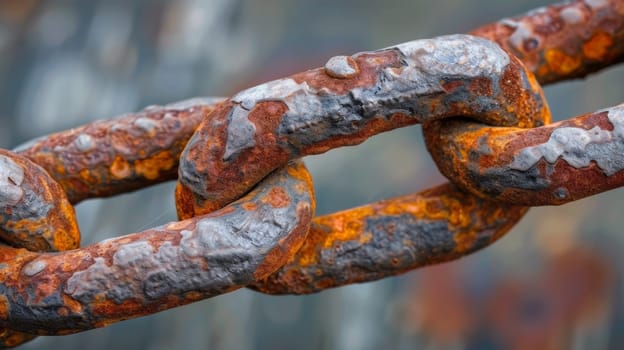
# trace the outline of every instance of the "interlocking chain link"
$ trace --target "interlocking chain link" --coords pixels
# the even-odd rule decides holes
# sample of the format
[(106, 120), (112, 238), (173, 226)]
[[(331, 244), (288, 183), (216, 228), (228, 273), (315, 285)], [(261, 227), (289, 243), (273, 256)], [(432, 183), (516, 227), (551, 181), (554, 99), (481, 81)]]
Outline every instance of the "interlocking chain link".
[[(473, 31), (472, 35), (455, 35), (415, 41), (372, 52), (331, 58), (323, 68), (307, 71), (240, 92), (229, 99), (196, 99), (145, 110), (37, 139), (14, 150), (0, 152), (0, 205), (4, 210), (0, 225), (0, 310), (0, 345), (14, 347), (40, 334), (69, 334), (160, 311), (244, 287), (275, 294), (316, 292), (327, 288), (388, 277), (430, 264), (457, 259), (489, 245), (509, 231), (531, 206), (564, 203), (621, 186), (623, 180), (624, 106), (618, 106), (550, 125), (550, 113), (539, 85), (579, 77), (621, 61), (624, 56), (624, 3), (615, 1), (577, 1), (536, 10), (522, 17), (500, 21)], [(425, 191), (315, 218), (311, 177), (297, 158), (343, 146), (358, 144), (377, 133), (422, 122), (427, 145), (441, 171), (452, 182)], [(178, 178), (176, 204), (180, 221), (81, 248), (72, 204), (90, 198), (111, 196)]]

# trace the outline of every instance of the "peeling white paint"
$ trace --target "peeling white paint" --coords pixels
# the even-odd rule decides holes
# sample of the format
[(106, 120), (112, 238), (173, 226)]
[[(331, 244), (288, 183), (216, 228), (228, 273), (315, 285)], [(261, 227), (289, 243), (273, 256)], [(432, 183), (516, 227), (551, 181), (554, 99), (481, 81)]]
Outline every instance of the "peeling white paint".
[(522, 170), (527, 170), (536, 164), (542, 158), (552, 164), (560, 158), (575, 168), (588, 167), (593, 160), (597, 165), (608, 177), (624, 169), (624, 104), (609, 109), (607, 117), (613, 126), (613, 130), (604, 130), (597, 126), (589, 130), (575, 127), (562, 127), (553, 131), (548, 141), (542, 144), (522, 149), (510, 165), (511, 169)]

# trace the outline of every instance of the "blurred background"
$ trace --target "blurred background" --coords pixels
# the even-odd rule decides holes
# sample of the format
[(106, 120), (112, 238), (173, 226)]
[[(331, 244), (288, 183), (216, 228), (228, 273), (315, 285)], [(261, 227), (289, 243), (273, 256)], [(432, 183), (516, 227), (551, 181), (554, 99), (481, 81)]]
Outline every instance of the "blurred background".
[[(395, 278), (325, 291), (316, 295), (272, 297), (244, 290), (150, 316), (71, 336), (38, 338), (22, 349), (294, 349), (564, 349), (624, 348), (624, 310), (622, 288), (624, 262), (621, 205), (624, 195), (621, 189), (560, 207), (535, 208), (502, 240), (484, 251), (452, 263), (416, 271)], [(28, 139), (95, 120), (195, 96), (226, 96), (251, 85), (324, 64), (328, 57), (385, 47), (399, 42), (445, 34), (469, 31), (479, 25), (545, 5), (548, 1), (421, 0), (349, 1), (308, 0), (70, 1), (0, 0), (0, 147), (11, 148)], [(425, 151), (419, 127), (412, 127), (375, 137), (358, 147), (342, 149), (306, 159), (315, 179), (319, 215), (426, 188), (443, 181)], [(90, 200), (77, 206), (84, 244), (174, 221), (173, 184), (164, 184), (141, 192), (103, 200)], [(624, 102), (624, 65), (581, 80), (560, 84), (545, 89), (556, 121)]]

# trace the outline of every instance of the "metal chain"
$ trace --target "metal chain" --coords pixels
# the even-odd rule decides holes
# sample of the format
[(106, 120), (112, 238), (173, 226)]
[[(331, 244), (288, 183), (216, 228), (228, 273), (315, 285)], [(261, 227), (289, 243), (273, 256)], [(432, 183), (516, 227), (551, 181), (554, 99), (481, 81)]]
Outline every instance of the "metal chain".
[[(245, 90), (228, 99), (194, 99), (94, 123), (37, 139), (14, 150), (0, 152), (0, 237), (4, 243), (0, 248), (0, 346), (13, 347), (38, 335), (74, 333), (182, 305), (244, 287), (275, 294), (315, 292), (332, 287), (384, 278), (430, 264), (457, 259), (489, 245), (509, 231), (531, 206), (561, 204), (621, 186), (624, 179), (624, 104), (550, 125), (550, 113), (539, 85), (583, 76), (624, 60), (624, 2), (614, 1), (577, 1), (536, 10), (526, 15), (481, 27), (468, 35), (454, 35), (410, 42), (381, 50), (331, 58), (325, 66)], [(422, 122), (428, 148), (443, 174), (452, 182), (425, 191), (315, 218), (311, 178), (298, 158), (339, 147), (359, 144), (374, 134)], [(90, 198), (111, 196), (178, 178), (176, 205), (181, 221), (79, 248), (79, 235), (72, 204)]]

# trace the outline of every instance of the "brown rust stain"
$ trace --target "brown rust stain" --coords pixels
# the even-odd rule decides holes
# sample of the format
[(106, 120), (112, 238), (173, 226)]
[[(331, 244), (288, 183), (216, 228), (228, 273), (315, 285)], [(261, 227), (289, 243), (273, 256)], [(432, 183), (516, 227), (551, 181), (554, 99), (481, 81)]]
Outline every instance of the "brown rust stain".
[(171, 153), (165, 150), (157, 153), (151, 157), (134, 161), (135, 172), (149, 180), (154, 180), (158, 179), (161, 173), (168, 170), (173, 168), (176, 162), (176, 158), (172, 157)]
[[(219, 100), (212, 101), (197, 101), (197, 104), (188, 103), (161, 107), (152, 107), (136, 113), (127, 114), (110, 120), (98, 121), (79, 127), (47, 136), (21, 148), (18, 152), (32, 160), (44, 168), (63, 186), (71, 202), (76, 203), (87, 198), (104, 197), (126, 192), (175, 178), (179, 155), (201, 119), (217, 105)], [(82, 144), (76, 140), (83, 140)]]
[(267, 196), (264, 200), (270, 205), (275, 208), (283, 208), (288, 206), (290, 202), (290, 197), (286, 191), (286, 190), (280, 187), (273, 187)]
[(561, 50), (557, 49), (550, 49), (545, 52), (545, 59), (551, 72), (561, 75), (568, 75), (578, 69), (582, 65), (582, 61), (580, 57), (576, 56), (571, 56), (567, 54)]
[(129, 177), (132, 173), (131, 166), (122, 156), (118, 155), (114, 159), (110, 167), (110, 173), (114, 179), (123, 179)]
[(6, 296), (4, 295), (0, 295), (0, 318), (4, 319), (8, 318), (9, 314), (9, 303)]
[[(52, 334), (61, 335), (106, 325), (126, 319), (153, 313), (237, 289), (247, 284), (239, 279), (264, 278), (281, 266), (299, 249), (308, 231), (315, 206), (309, 174), (301, 162), (292, 162), (289, 171), (281, 170), (265, 183), (268, 188), (260, 188), (251, 192), (240, 201), (229, 206), (216, 213), (109, 240), (86, 247), (55, 254), (36, 253), (0, 245), (0, 263), (7, 266), (0, 269), (0, 282), (12, 299), (0, 299), (0, 320), (17, 320), (20, 329), (39, 334)], [(245, 214), (243, 221), (248, 225), (258, 225), (260, 232), (253, 231), (249, 234), (260, 236), (247, 243), (225, 239), (221, 242), (206, 243), (203, 235), (206, 231), (198, 227), (213, 219), (214, 227), (222, 227), (231, 235), (240, 230), (237, 220), (220, 217), (235, 213), (243, 206), (261, 211), (275, 210), (275, 220), (264, 233), (264, 223), (253, 223), (254, 219), (263, 222), (266, 218), (253, 214)], [(175, 288), (165, 295), (152, 297), (142, 283), (147, 283), (151, 272), (161, 273), (168, 268), (175, 268), (170, 273), (202, 274), (208, 287), (177, 294)], [(197, 272), (192, 271), (196, 256), (180, 254), (170, 263), (162, 254), (171, 254), (171, 249), (181, 250), (181, 238), (194, 235), (197, 244), (209, 244), (205, 248), (206, 259), (233, 254), (244, 259), (250, 258), (251, 264), (233, 262), (232, 270), (219, 266), (210, 266), (202, 259)], [(46, 306), (45, 311), (37, 311), (36, 318), (30, 319), (18, 310), (23, 308)], [(124, 270), (119, 275), (111, 274), (127, 264), (129, 270), (147, 271), (138, 277)], [(257, 249), (238, 254), (239, 244), (258, 244)], [(280, 223), (284, 214), (296, 222), (287, 228)], [(21, 337), (19, 332), (9, 331), (1, 342), (6, 345), (9, 337)], [(223, 279), (230, 286), (221, 286), (211, 277)], [(300, 191), (299, 182), (309, 186), (306, 191)], [(68, 319), (61, 327), (53, 320)], [(208, 269), (216, 269), (215, 276), (207, 275)], [(114, 283), (127, 283), (118, 289)], [(220, 276), (224, 274), (234, 274), (231, 278)], [(114, 282), (105, 280), (115, 276)], [(47, 318), (50, 324), (42, 325)], [(245, 206), (246, 201), (255, 204)], [(113, 295), (106, 294), (113, 289)]]
[(483, 78), (478, 78), (473, 80), (470, 84), (469, 88), (471, 92), (483, 96), (491, 96), (494, 94), (493, 89), (493, 84), (491, 79)]
[(583, 53), (585, 57), (591, 60), (599, 61), (603, 59), (609, 52), (613, 44), (613, 37), (607, 33), (602, 31), (599, 31), (593, 35), (588, 41), (583, 44)]
[[(422, 192), (373, 203), (360, 207), (315, 218), (307, 238), (303, 246), (289, 263), (267, 278), (256, 283), (252, 288), (264, 293), (275, 294), (303, 294), (317, 292), (323, 289), (354, 283), (373, 280), (402, 273), (425, 265), (453, 260), (493, 243), (509, 230), (526, 212), (527, 208), (508, 206), (485, 202), (467, 193), (459, 191), (449, 183)], [(448, 221), (448, 230), (454, 248), (450, 251), (433, 247), (430, 252), (425, 246), (421, 246), (417, 237), (411, 237), (399, 242), (398, 227), (389, 224), (385, 225), (386, 232), (381, 235), (390, 242), (400, 244), (411, 249), (411, 255), (424, 257), (424, 260), (404, 261), (392, 255), (392, 243), (385, 245), (388, 253), (371, 256), (366, 255), (366, 247), (377, 247), (371, 249), (380, 249), (380, 237), (374, 237), (375, 233), (369, 231), (364, 222), (370, 218), (400, 218), (404, 215), (412, 215), (416, 220), (425, 222)], [(354, 263), (338, 252), (360, 250), (362, 261)], [(357, 264), (372, 259), (379, 271), (358, 268)], [(339, 271), (334, 269), (334, 265), (345, 268)]]
[[(597, 128), (612, 132), (614, 128), (608, 117), (610, 109), (582, 115), (556, 123), (530, 129), (488, 127), (484, 125), (452, 123), (427, 128), (428, 137), (436, 136), (436, 142), (451, 144), (454, 151), (444, 155), (442, 149), (430, 148), (442, 171), (453, 179), (460, 186), (481, 197), (501, 202), (535, 206), (544, 205), (559, 205), (580, 199), (618, 187), (624, 182), (624, 172), (618, 172), (608, 175), (593, 162), (584, 167), (574, 167), (561, 158), (551, 164), (542, 159), (535, 164), (535, 174), (528, 173), (532, 169), (519, 171), (511, 166), (516, 156), (524, 149), (547, 143), (554, 131), (564, 128), (578, 128), (584, 130), (590, 130)], [(498, 192), (483, 193), (480, 183), (507, 182)], [(508, 180), (525, 176), (527, 180), (523, 182), (509, 182)], [(488, 177), (491, 171), (497, 172), (493, 177)], [(537, 181), (542, 181), (540, 186), (533, 187)]]
[(37, 335), (17, 332), (4, 328), (0, 328), (0, 345), (1, 345), (7, 348), (12, 348), (29, 341), (35, 338)]
[[(448, 197), (446, 192), (425, 191), (429, 200), (411, 202), (389, 201), (345, 211), (316, 219), (306, 242), (295, 258), (297, 265), (283, 274), (284, 282), (294, 290), (311, 282), (317, 289), (335, 286), (337, 282), (331, 278), (320, 278), (314, 281), (305, 278), (298, 269), (313, 266), (318, 262), (320, 250), (340, 247), (347, 242), (369, 243), (372, 237), (365, 229), (363, 219), (374, 215), (388, 215), (408, 214), (427, 220), (446, 220), (452, 228), (466, 228), (463, 233), (454, 235), (456, 246), (448, 256), (433, 257), (426, 264), (455, 258), (473, 250), (477, 240), (486, 238), (490, 244), (506, 232), (527, 208), (497, 206), (475, 220), (474, 214), (483, 214), (486, 206), (466, 193), (461, 201)], [(533, 90), (540, 91), (536, 81), (550, 82), (584, 75), (622, 59), (624, 45), (618, 45), (622, 40), (624, 7), (620, 2), (612, 1), (591, 16), (584, 10), (577, 27), (563, 21), (561, 12), (579, 3), (550, 6), (545, 11), (525, 17), (534, 36), (524, 40), (520, 48), (510, 48), (508, 40), (515, 30), (501, 23), (485, 27), (476, 33), (493, 39), (522, 58), (537, 73), (537, 78), (527, 75)], [(133, 186), (141, 187), (173, 176), (166, 170), (175, 168), (176, 158), (190, 135), (187, 129), (185, 136), (175, 140), (173, 150), (152, 152), (142, 148), (144, 139), (134, 139), (126, 135), (114, 141), (118, 153), (103, 156), (104, 174), (90, 168), (95, 164), (80, 159), (76, 143), (71, 144), (73, 153), (63, 160), (41, 150), (26, 152), (57, 177), (66, 189), (77, 190), (76, 200), (102, 193), (116, 193)], [(465, 128), (466, 132), (456, 139), (458, 155), (467, 160), (471, 155), (468, 150), (487, 145), (494, 156), (483, 155), (478, 161), (481, 170), (494, 165), (498, 160), (509, 161), (517, 147), (540, 143), (552, 133), (554, 126), (522, 132), (517, 129)], [(356, 78), (336, 79), (328, 76), (320, 69), (294, 75), (292, 79), (338, 93), (369, 84), (378, 69), (394, 66), (399, 68), (395, 52), (387, 51), (382, 54), (371, 53), (354, 56), (360, 71)], [(262, 133), (274, 130), (285, 107), (279, 102), (257, 103), (249, 118)], [(583, 189), (570, 195), (575, 199), (593, 193), (588, 189), (597, 183), (601, 189), (617, 186), (623, 177), (606, 177), (592, 164), (577, 174)], [(264, 266), (256, 272), (257, 279), (283, 263), (278, 253), (285, 250), (289, 256), (299, 249), (300, 238), (308, 231), (302, 229), (284, 240), (266, 257)], [(508, 79), (519, 80), (517, 76), (503, 76), (501, 85), (510, 99), (518, 100), (520, 104), (509, 107), (507, 112), (527, 115), (537, 108), (525, 93), (519, 93), (516, 87), (506, 85)], [(118, 315), (119, 310), (128, 312), (140, 306), (138, 301), (131, 299), (119, 305), (104, 299), (95, 303), (93, 308), (105, 315)], [(557, 125), (599, 125), (607, 131), (610, 126), (603, 115), (575, 119)], [(87, 194), (91, 187), (106, 183), (109, 170), (113, 180), (125, 179), (133, 175), (133, 166), (136, 173), (144, 178), (127, 187), (112, 183)], [(373, 134), (387, 129), (381, 121), (373, 119), (368, 130), (353, 137), (349, 142), (357, 144)], [(570, 175), (562, 161), (556, 161), (551, 179), (556, 184), (569, 182)], [(475, 81), (468, 87), (475, 93), (492, 95), (492, 88), (490, 80)], [(23, 265), (35, 257), (20, 250), (9, 253), (0, 251), (2, 257), (14, 256), (16, 265)], [(3, 331), (0, 335), (3, 344), (16, 343), (33, 336)], [(47, 146), (75, 140), (75, 132), (50, 137), (42, 143)], [(81, 254), (79, 267), (68, 263), (59, 267), (59, 272), (85, 268), (91, 261), (88, 253)], [(63, 301), (69, 306), (58, 309), (59, 314), (82, 312), (82, 305), (71, 298)], [(69, 234), (54, 239), (54, 245), (66, 249), (79, 242)], [(308, 152), (322, 152), (346, 142), (337, 139), (329, 140)], [(40, 299), (53, 287), (54, 279), (44, 280), (38, 275), (33, 279), (41, 279), (41, 290), (35, 296)], [(278, 189), (270, 194), (270, 203), (276, 208), (287, 203)], [(247, 161), (263, 161), (267, 158), (261, 153), (252, 153)], [(407, 116), (397, 114), (390, 117), (405, 125), (410, 122)], [(548, 123), (548, 109), (544, 103), (541, 110), (542, 123)], [(101, 128), (85, 134), (97, 138), (106, 137)], [(66, 216), (73, 214), (73, 208), (67, 203), (59, 212)], [(520, 120), (518, 127), (533, 126), (537, 119)], [(201, 295), (190, 291), (183, 298), (189, 301), (199, 299)], [(588, 38), (578, 34), (579, 25), (594, 35)], [(112, 317), (96, 323), (101, 326), (123, 319)], [(6, 296), (4, 302), (0, 299), (0, 318), (6, 315)], [(275, 143), (279, 140), (261, 138), (257, 132), (256, 142)], [(179, 201), (187, 201), (186, 206), (197, 205), (187, 196), (181, 195)], [(370, 277), (355, 274), (348, 282), (365, 280)], [(22, 227), (39, 226), (41, 222), (17, 223)], [(171, 229), (188, 227), (189, 223), (170, 224)], [(160, 311), (163, 305), (146, 308), (147, 312)], [(542, 161), (537, 168), (541, 174), (548, 170)], [(166, 302), (178, 304), (180, 297), (172, 297)], [(16, 283), (0, 272), (6, 283)], [(140, 158), (125, 158), (126, 151)], [(254, 205), (245, 205), (245, 210), (256, 210)], [(451, 171), (462, 171), (457, 162)], [(151, 128), (144, 135), (157, 136)], [(457, 87), (450, 83), (444, 87), (451, 90)], [(47, 267), (41, 274), (52, 275)], [(495, 225), (495, 230), (480, 230)], [(90, 156), (97, 155), (94, 151), (87, 151)], [(322, 271), (316, 270), (317, 276), (322, 276)], [(70, 223), (65, 231), (73, 230)], [(195, 116), (194, 126), (200, 118)], [(521, 193), (511, 193), (517, 198)]]
[[(620, 0), (608, 0), (598, 9), (593, 9), (581, 0), (544, 7), (538, 12), (530, 12), (526, 15), (510, 18), (475, 29), (470, 33), (495, 41), (505, 49), (516, 54), (536, 75), (538, 80), (543, 84), (582, 77), (618, 62), (624, 60), (624, 45), (619, 44), (624, 38), (624, 21), (623, 6)], [(522, 45), (518, 46), (519, 39), (522, 39)]]

